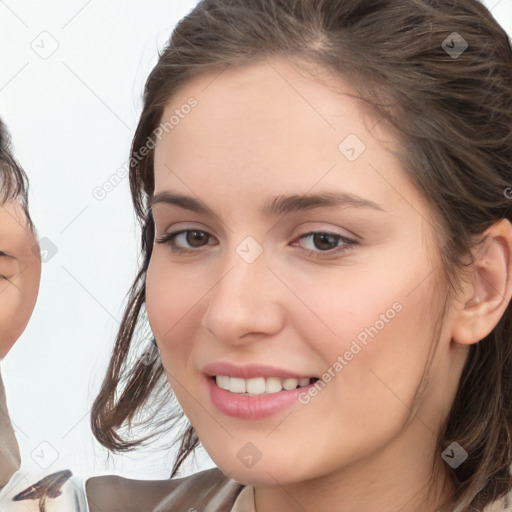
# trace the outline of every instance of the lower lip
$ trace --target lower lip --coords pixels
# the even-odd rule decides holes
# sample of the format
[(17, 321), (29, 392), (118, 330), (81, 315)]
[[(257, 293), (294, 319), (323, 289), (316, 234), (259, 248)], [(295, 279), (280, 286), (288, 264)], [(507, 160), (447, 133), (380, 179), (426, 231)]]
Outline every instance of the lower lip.
[(284, 390), (276, 393), (264, 394), (253, 396), (249, 396), (230, 392), (219, 387), (213, 378), (207, 377), (207, 382), (212, 403), (223, 413), (230, 416), (245, 419), (258, 419), (273, 415), (289, 407), (293, 404), (298, 402), (298, 396), (308, 390), (314, 383), (292, 390)]

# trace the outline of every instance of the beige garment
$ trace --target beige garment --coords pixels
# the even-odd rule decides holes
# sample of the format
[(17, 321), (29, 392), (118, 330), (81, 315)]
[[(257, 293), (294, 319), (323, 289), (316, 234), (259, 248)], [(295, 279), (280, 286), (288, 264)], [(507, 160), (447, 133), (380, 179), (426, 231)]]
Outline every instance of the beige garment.
[(19, 449), (7, 408), (5, 392), (0, 370), (0, 490), (6, 485), (14, 473), (19, 469), (21, 460)]
[[(90, 512), (245, 512), (256, 512), (253, 486), (240, 484), (228, 478), (219, 469), (215, 468), (182, 478), (164, 481), (158, 481), (148, 482), (123, 479), (119, 477), (97, 477), (94, 487), (101, 488), (101, 494), (107, 494), (113, 497), (108, 502), (102, 501), (97, 503), (98, 508), (90, 507)], [(487, 506), (483, 512), (512, 512), (512, 490), (509, 494)], [(115, 488), (111, 488), (104, 478), (116, 478)], [(87, 482), (88, 498), (91, 502), (90, 492), (92, 488)], [(152, 487), (152, 492), (146, 489), (147, 483)], [(163, 500), (157, 500), (164, 494)], [(142, 490), (145, 494), (141, 495)]]
[[(90, 478), (84, 485), (78, 481), (74, 483), (75, 491), (81, 490), (82, 496), (87, 490), (87, 498), (90, 512), (255, 512), (254, 487), (240, 484), (228, 478), (219, 469), (215, 468), (179, 479), (151, 481), (126, 479), (118, 476), (103, 476)], [(81, 512), (86, 509), (82, 507), (74, 507), (64, 503), (63, 498), (71, 493), (67, 492), (55, 499), (47, 501), (47, 512)], [(512, 493), (485, 508), (484, 512), (512, 512)], [(8, 512), (32, 512), (37, 510), (37, 503), (33, 502), (33, 508), (26, 509), (12, 508)]]
[(154, 508), (151, 512), (168, 512), (173, 511), (196, 512), (254, 512), (254, 500), (251, 493), (245, 492), (244, 486), (227, 477), (216, 467), (178, 480), (178, 486)]
[(228, 478), (217, 467), (182, 478), (168, 480), (150, 481), (132, 480), (114, 476), (102, 476), (90, 478), (86, 484), (87, 497), (90, 512), (166, 512), (170, 511), (191, 512), (254, 512), (254, 500), (251, 489)]

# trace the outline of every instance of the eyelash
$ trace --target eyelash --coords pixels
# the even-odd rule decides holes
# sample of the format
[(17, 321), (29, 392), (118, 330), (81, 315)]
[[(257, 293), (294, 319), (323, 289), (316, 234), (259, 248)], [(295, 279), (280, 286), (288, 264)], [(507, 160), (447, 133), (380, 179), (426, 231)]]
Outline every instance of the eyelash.
[[(348, 251), (353, 250), (358, 243), (355, 241), (337, 233), (326, 232), (322, 231), (315, 231), (313, 232), (305, 233), (298, 238), (300, 240), (317, 235), (327, 235), (336, 239), (346, 245), (340, 248), (332, 249), (326, 251), (312, 250), (303, 250), (307, 255), (316, 258), (327, 258)], [(204, 252), (201, 248), (195, 250), (185, 249), (180, 247), (176, 244), (175, 239), (178, 235), (194, 231), (199, 233), (203, 233), (210, 237), (206, 231), (195, 229), (187, 229), (163, 235), (156, 238), (156, 242), (160, 244), (168, 244), (172, 252), (180, 254), (188, 254)]]

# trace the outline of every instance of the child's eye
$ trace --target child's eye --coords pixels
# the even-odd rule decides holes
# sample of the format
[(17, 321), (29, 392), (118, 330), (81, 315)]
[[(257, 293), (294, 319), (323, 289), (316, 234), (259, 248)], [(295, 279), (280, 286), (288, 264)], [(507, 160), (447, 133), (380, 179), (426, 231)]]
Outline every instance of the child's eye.
[[(339, 234), (326, 232), (317, 231), (304, 234), (299, 237), (299, 240), (303, 240), (310, 239), (313, 245), (317, 249), (303, 249), (307, 254), (314, 257), (328, 257), (352, 249), (357, 243), (357, 242)], [(212, 238), (207, 232), (195, 229), (193, 230), (183, 230), (167, 234), (157, 238), (156, 242), (162, 244), (168, 244), (172, 252), (179, 253), (196, 253), (203, 252), (205, 245), (215, 245), (213, 244), (204, 244)]]
[(18, 264), (16, 260), (12, 257), (3, 251), (0, 251), (0, 280), (5, 280), (10, 281), (8, 280), (18, 273)]

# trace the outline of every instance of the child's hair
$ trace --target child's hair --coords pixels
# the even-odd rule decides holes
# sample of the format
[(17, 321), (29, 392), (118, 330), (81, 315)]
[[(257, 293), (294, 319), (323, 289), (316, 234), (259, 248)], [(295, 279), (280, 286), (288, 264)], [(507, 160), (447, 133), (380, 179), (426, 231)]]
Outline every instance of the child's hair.
[(27, 223), (31, 230), (35, 230), (28, 210), (28, 196), (29, 184), (26, 174), (13, 155), (10, 137), (5, 125), (0, 118), (0, 207), (8, 201), (13, 200), (19, 202), (26, 216)]
[[(129, 356), (137, 338), (146, 340), (151, 351), (151, 336), (142, 336), (140, 327), (148, 328), (145, 310), (145, 276), (152, 253), (154, 225), (148, 201), (154, 190), (153, 152), (165, 104), (192, 78), (206, 72), (220, 72), (228, 66), (247, 65), (275, 56), (293, 58), (331, 71), (355, 87), (362, 100), (398, 134), (403, 148), (398, 155), (409, 177), (429, 203), (438, 220), (436, 234), (446, 280), (446, 298), (456, 291), (465, 256), (471, 255), (474, 239), (501, 218), (512, 219), (512, 59), (510, 39), (485, 7), (475, 0), (203, 0), (178, 23), (145, 86), (143, 111), (133, 140), (130, 163), (130, 183), (134, 205), (142, 227), (143, 262), (132, 287), (105, 381), (93, 407), (91, 421), (94, 434), (101, 443), (113, 451), (130, 450), (158, 434), (166, 423), (153, 417), (151, 434), (139, 439), (125, 437), (122, 428), (132, 426), (136, 414), (142, 412), (150, 397), (168, 400), (173, 397), (159, 358), (132, 361)], [(510, 466), (512, 458), (512, 310), (510, 305), (494, 330), (486, 338), (471, 346), (455, 399), (440, 436), (436, 458), (454, 440), (469, 453), (468, 459), (450, 474), (457, 489), (453, 498), (457, 511), (478, 510), (508, 492), (512, 485)], [(199, 442), (193, 427), (187, 424), (171, 477)], [(172, 422), (182, 419), (182, 412), (176, 409)], [(464, 48), (463, 39), (469, 46), (459, 55), (453, 52)]]

